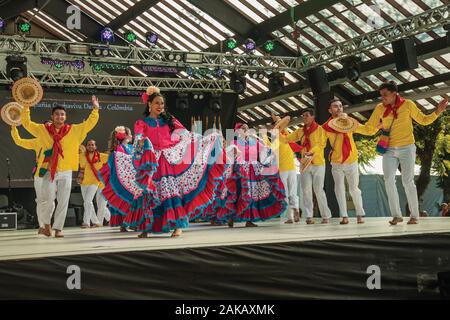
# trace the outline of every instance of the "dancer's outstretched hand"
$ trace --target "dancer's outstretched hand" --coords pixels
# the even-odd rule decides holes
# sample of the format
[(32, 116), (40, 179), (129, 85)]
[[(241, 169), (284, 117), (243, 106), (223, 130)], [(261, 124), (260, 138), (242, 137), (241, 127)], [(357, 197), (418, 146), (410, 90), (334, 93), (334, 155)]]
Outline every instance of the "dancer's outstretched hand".
[(446, 109), (448, 105), (448, 99), (446, 98), (441, 101), (440, 102), (437, 107), (436, 112), (439, 115), (446, 110)]
[(94, 94), (92, 97), (92, 104), (94, 109), (99, 109), (99, 104), (98, 99)]

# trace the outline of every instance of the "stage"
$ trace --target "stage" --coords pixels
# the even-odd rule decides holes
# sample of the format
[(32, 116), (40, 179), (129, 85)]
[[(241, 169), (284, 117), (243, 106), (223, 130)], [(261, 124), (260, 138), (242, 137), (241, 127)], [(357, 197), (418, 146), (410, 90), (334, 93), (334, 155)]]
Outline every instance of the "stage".
[[(315, 225), (306, 225), (303, 218), (300, 224), (287, 225), (278, 220), (259, 224), (257, 228), (245, 228), (243, 224), (237, 224), (231, 229), (226, 226), (212, 226), (206, 223), (195, 223), (178, 238), (170, 238), (170, 234), (152, 235), (146, 239), (139, 239), (136, 232), (120, 233), (118, 229), (106, 227), (93, 229), (68, 228), (64, 230), (65, 238), (60, 239), (37, 236), (37, 230), (0, 231), (0, 299), (37, 298), (176, 299), (261, 299), (336, 298), (340, 299), (403, 298), (440, 298), (436, 273), (450, 271), (450, 218), (421, 218), (419, 225), (406, 225), (407, 220), (396, 226), (390, 226), (387, 218), (366, 218), (366, 224), (357, 225), (355, 218), (347, 225), (339, 225), (339, 219), (332, 219), (330, 225), (322, 225), (318, 218)], [(72, 265), (80, 266), (82, 290), (69, 290), (66, 285), (68, 276), (67, 268)], [(381, 290), (368, 290), (366, 282), (370, 275), (366, 270), (373, 264), (381, 269)]]

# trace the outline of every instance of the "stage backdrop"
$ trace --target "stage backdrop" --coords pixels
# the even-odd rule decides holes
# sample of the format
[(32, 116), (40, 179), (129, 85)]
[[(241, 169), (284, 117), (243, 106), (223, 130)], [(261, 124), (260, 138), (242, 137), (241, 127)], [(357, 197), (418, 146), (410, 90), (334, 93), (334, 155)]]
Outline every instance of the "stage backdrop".
[[(129, 126), (132, 130), (136, 120), (143, 117), (144, 106), (139, 97), (127, 97), (97, 94), (100, 102), (100, 119), (96, 127), (88, 134), (88, 138), (95, 139), (100, 152), (106, 150), (110, 132), (118, 125)], [(0, 189), (8, 186), (7, 177), (8, 173), (6, 158), (10, 159), (10, 172), (12, 180), (12, 187), (32, 187), (32, 181), (31, 172), (34, 165), (35, 157), (34, 151), (25, 150), (15, 145), (10, 134), (10, 127), (0, 120)], [(232, 127), (236, 116), (236, 106), (237, 96), (233, 94), (222, 95), (222, 111), (214, 113), (209, 108), (209, 98), (207, 94), (203, 100), (194, 100), (190, 95), (189, 100), (189, 109), (181, 111), (176, 109), (176, 93), (164, 93), (169, 112), (173, 114), (190, 130), (192, 116), (201, 116), (205, 122), (208, 118), (210, 128), (212, 119), (219, 119), (219, 113), (223, 128)], [(64, 105), (67, 111), (68, 123), (78, 123), (87, 118), (92, 109), (91, 95), (78, 95), (53, 92), (45, 92), (43, 100), (31, 109), (31, 119), (38, 123), (42, 123), (50, 118), (52, 107), (58, 104)], [(0, 91), (0, 107), (13, 100), (9, 90)], [(22, 138), (31, 138), (31, 136), (23, 127), (19, 127), (19, 132)]]

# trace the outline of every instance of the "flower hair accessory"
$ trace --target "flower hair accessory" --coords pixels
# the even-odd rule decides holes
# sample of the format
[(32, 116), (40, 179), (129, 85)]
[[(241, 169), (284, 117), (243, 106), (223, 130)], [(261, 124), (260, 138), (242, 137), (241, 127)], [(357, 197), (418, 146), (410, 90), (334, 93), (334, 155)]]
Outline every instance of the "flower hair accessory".
[(117, 126), (115, 129), (115, 137), (119, 140), (124, 140), (127, 136), (126, 130), (124, 126)]
[(151, 86), (147, 88), (146, 92), (142, 94), (142, 100), (146, 105), (148, 102), (148, 100), (150, 96), (157, 93), (158, 94), (160, 93), (160, 89), (154, 86)]

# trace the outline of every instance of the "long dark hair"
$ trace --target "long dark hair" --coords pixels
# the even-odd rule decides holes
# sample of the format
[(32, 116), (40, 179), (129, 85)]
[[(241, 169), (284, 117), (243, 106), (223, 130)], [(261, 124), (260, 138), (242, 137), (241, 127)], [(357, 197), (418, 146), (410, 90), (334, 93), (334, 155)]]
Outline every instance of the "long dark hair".
[[(115, 130), (113, 130), (110, 135), (108, 142), (108, 151), (111, 153), (115, 151), (116, 151), (117, 146), (121, 144), (121, 143), (126, 139), (122, 140), (117, 139)], [(131, 135), (131, 129), (127, 127), (125, 127), (125, 130), (128, 136)]]
[[(160, 93), (155, 92), (148, 97), (147, 105), (145, 106), (145, 110), (143, 114), (147, 118), (150, 114), (149, 106), (156, 97), (162, 97), (165, 103), (165, 97)], [(160, 117), (169, 125), (170, 131), (172, 133), (175, 129), (173, 121), (174, 117), (169, 113), (165, 111), (160, 114)]]

